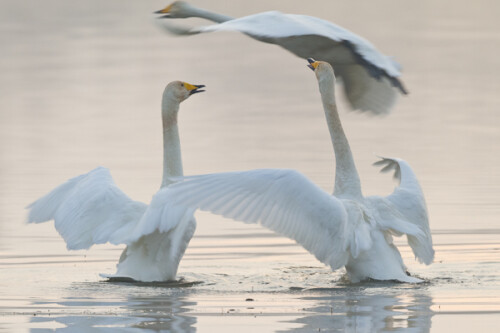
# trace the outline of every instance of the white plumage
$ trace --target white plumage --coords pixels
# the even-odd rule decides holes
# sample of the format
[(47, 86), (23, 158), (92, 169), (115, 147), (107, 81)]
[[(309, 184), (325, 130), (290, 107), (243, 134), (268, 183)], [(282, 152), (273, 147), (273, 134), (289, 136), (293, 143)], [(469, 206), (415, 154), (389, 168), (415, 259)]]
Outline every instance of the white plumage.
[[(189, 211), (177, 216), (178, 220), (163, 229), (137, 233), (139, 223), (168, 225), (158, 213), (166, 203), (161, 190), (154, 196), (149, 206), (143, 203), (132, 200), (116, 186), (107, 168), (99, 167), (88, 173), (72, 178), (28, 206), (29, 212), (28, 223), (38, 223), (54, 220), (56, 229), (64, 239), (69, 250), (87, 249), (96, 244), (110, 243), (127, 245), (120, 258), (116, 274), (104, 276), (111, 278), (127, 278), (139, 281), (167, 281), (175, 278), (180, 261), (196, 227), (196, 222)], [(169, 177), (183, 176), (177, 122), (177, 114), (180, 103), (193, 93), (200, 92), (203, 86), (194, 86), (177, 80), (167, 85), (163, 94), (162, 111), (164, 138), (164, 164), (162, 188), (166, 188), (170, 183)]]
[[(259, 223), (268, 228), (293, 239), (334, 270), (344, 266), (351, 281), (356, 282), (369, 278), (379, 280), (397, 280), (405, 282), (421, 282), (422, 280), (408, 275), (399, 252), (392, 242), (392, 236), (406, 234), (410, 245), (417, 259), (426, 264), (431, 264), (434, 256), (424, 197), (414, 173), (407, 163), (399, 159), (384, 158), (377, 163), (384, 165), (383, 171), (393, 170), (400, 183), (393, 193), (387, 197), (371, 196), (366, 198), (362, 195), (359, 179), (348, 143), (343, 131), (336, 108), (334, 90), (334, 77), (332, 68), (328, 63), (311, 61), (311, 66), (315, 69), (336, 158), (336, 174), (334, 196), (329, 194), (315, 185), (303, 175), (294, 170), (268, 169), (213, 174), (178, 178), (178, 182), (162, 190), (166, 203), (162, 208), (165, 221), (177, 221), (176, 216), (181, 216), (196, 209), (206, 210), (226, 217), (250, 223)], [(141, 230), (155, 230), (163, 228), (163, 224), (145, 225), (151, 221), (142, 220)]]
[(194, 7), (182, 1), (178, 1), (156, 13), (167, 14), (161, 18), (175, 18), (200, 17), (220, 23), (215, 25), (186, 29), (163, 21), (162, 27), (172, 33), (179, 35), (187, 35), (217, 31), (239, 31), (261, 41), (278, 45), (286, 49), (299, 57), (319, 59), (330, 63), (334, 68), (336, 75), (342, 80), (346, 96), (353, 109), (364, 111), (371, 111), (378, 114), (389, 112), (396, 101), (399, 92), (404, 94), (408, 93), (399, 78), (401, 74), (400, 67), (393, 59), (379, 52), (370, 42), (346, 29), (327, 21), (314, 17), (304, 15), (286, 14), (275, 11), (259, 13), (236, 19)]

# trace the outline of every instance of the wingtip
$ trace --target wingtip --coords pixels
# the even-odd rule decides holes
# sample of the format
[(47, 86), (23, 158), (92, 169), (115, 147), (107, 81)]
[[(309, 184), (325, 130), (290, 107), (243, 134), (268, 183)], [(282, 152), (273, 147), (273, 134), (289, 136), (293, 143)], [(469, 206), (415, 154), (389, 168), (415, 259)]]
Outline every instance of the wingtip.
[(375, 153), (374, 152), (374, 156), (378, 159), (376, 161), (372, 163), (372, 166), (378, 167), (379, 166), (386, 163), (385, 160), (387, 159), (383, 156), (379, 155)]

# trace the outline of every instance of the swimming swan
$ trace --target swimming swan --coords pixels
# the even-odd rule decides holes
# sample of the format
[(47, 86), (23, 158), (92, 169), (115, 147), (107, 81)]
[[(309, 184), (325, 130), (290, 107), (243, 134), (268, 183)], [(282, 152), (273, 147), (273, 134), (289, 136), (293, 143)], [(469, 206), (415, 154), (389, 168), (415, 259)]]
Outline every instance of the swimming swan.
[(246, 34), (260, 41), (278, 45), (298, 56), (305, 59), (311, 57), (329, 62), (333, 67), (337, 76), (341, 78), (346, 96), (353, 109), (364, 111), (371, 111), (377, 114), (387, 113), (395, 103), (399, 92), (403, 94), (408, 94), (399, 78), (401, 74), (400, 67), (393, 59), (382, 54), (369, 42), (363, 38), (341, 27), (327, 21), (314, 17), (302, 15), (284, 14), (276, 11), (260, 13), (236, 19), (202, 9), (197, 8), (182, 1), (177, 1), (155, 13), (162, 14), (161, 18), (177, 18), (198, 17), (210, 20), (221, 24), (211, 26), (188, 29), (172, 25), (163, 20), (161, 27), (174, 34), (181, 35), (188, 35), (216, 31), (238, 31)]
[[(265, 227), (293, 239), (334, 270), (345, 266), (348, 277), (353, 283), (367, 279), (384, 280), (395, 280), (415, 283), (423, 280), (408, 275), (400, 253), (393, 243), (392, 236), (406, 234), (409, 244), (418, 260), (428, 265), (433, 261), (434, 253), (424, 197), (413, 171), (405, 161), (395, 158), (383, 158), (375, 164), (384, 166), (383, 171), (394, 170), (400, 185), (387, 197), (375, 196), (363, 197), (360, 182), (348, 142), (342, 127), (336, 105), (334, 89), (335, 77), (332, 67), (326, 62), (310, 60), (310, 65), (315, 71), (328, 126), (330, 131), (336, 162), (334, 194), (330, 194), (321, 189), (299, 172), (285, 169), (266, 169), (193, 176), (181, 178), (163, 191), (168, 203), (162, 208), (167, 221), (176, 221), (175, 215), (183, 215), (182, 205), (188, 210), (199, 209), (249, 223), (260, 223)], [(138, 226), (139, 230), (146, 228), (152, 230), (163, 226), (146, 224), (151, 221), (143, 220)]]
[(117, 265), (117, 272), (113, 275), (101, 275), (110, 278), (127, 278), (144, 282), (173, 280), (176, 275), (179, 263), (196, 227), (196, 222), (192, 214), (188, 212), (168, 227), (168, 221), (163, 221), (164, 228), (143, 234), (131, 233), (140, 222), (154, 223), (163, 219), (159, 213), (165, 203), (163, 198), (159, 193), (171, 183), (171, 177), (183, 176), (180, 143), (177, 122), (177, 116), (180, 104), (191, 95), (202, 91), (203, 85), (192, 85), (178, 80), (168, 84), (164, 90), (162, 102), (163, 140), (164, 150), (163, 177), (160, 191), (153, 197), (149, 206), (143, 203), (132, 200), (116, 186), (107, 168), (99, 167), (87, 173), (71, 179), (59, 186), (43, 197), (29, 205), (28, 223), (37, 223), (54, 220), (56, 228), (65, 241), (69, 250), (89, 249), (94, 244), (110, 243), (127, 245), (122, 254)]

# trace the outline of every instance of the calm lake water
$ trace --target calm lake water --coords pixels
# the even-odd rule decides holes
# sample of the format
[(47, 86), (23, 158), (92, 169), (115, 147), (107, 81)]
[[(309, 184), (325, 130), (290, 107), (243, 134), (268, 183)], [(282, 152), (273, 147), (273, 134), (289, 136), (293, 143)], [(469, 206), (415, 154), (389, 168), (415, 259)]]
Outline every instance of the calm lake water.
[[(122, 247), (100, 246), (87, 251), (68, 252), (52, 224), (25, 225), (25, 206), (67, 179), (101, 165), (110, 168), (116, 183), (133, 198), (147, 203), (160, 186), (162, 160), (160, 110), (161, 93), (168, 82), (178, 79), (207, 86), (207, 91), (183, 102), (179, 116), (185, 175), (269, 167), (293, 168), (301, 171), (327, 191), (333, 188), (334, 159), (314, 76), (304, 61), (273, 45), (262, 44), (238, 33), (218, 33), (175, 39), (157, 28), (151, 12), (167, 5), (165, 1), (27, 1), (3, 0), (0, 4), (0, 300), (0, 331), (5, 332), (164, 332), (209, 332), (326, 331), (497, 332), (500, 325), (500, 88), (500, 39), (499, 2), (490, 0), (472, 2), (447, 0), (410, 2), (388, 0), (366, 3), (347, 1), (190, 1), (197, 5), (236, 17), (272, 9), (316, 16), (335, 22), (369, 39), (384, 53), (395, 56), (404, 68), (403, 79), (411, 95), (401, 98), (390, 116), (379, 118), (348, 112), (343, 102), (341, 117), (352, 148), (366, 194), (389, 194), (395, 185), (391, 178), (371, 166), (377, 154), (404, 158), (414, 167), (426, 195), (436, 251), (436, 262), (428, 267), (417, 264), (403, 238), (397, 242), (410, 271), (429, 282), (419, 285), (384, 283), (346, 284), (341, 278), (342, 272), (332, 272), (291, 241), (258, 227), (198, 213), (198, 229), (178, 271), (182, 283), (147, 285), (103, 282), (98, 273), (113, 273)], [(202, 20), (181, 20), (179, 25), (201, 24)]]

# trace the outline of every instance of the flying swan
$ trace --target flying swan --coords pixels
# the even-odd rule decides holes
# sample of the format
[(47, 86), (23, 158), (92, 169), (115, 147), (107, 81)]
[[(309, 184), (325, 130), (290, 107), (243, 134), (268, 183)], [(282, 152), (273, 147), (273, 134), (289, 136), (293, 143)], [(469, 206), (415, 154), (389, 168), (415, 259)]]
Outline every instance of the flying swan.
[(164, 15), (159, 18), (180, 18), (197, 17), (207, 19), (220, 24), (203, 27), (188, 29), (172, 25), (163, 20), (162, 28), (176, 35), (187, 35), (217, 31), (238, 31), (246, 34), (260, 41), (278, 45), (303, 59), (310, 58), (321, 59), (330, 63), (333, 67), (337, 76), (341, 78), (346, 96), (353, 109), (372, 112), (378, 114), (388, 113), (396, 101), (398, 93), (408, 94), (399, 78), (401, 74), (400, 67), (392, 58), (382, 54), (367, 40), (341, 27), (327, 21), (314, 17), (303, 15), (284, 14), (276, 11), (260, 13), (236, 19), (192, 6), (182, 1), (177, 1), (155, 13)]
[[(153, 197), (149, 206), (141, 202), (132, 200), (116, 186), (107, 168), (99, 167), (89, 172), (71, 179), (59, 186), (43, 197), (29, 205), (28, 223), (38, 223), (54, 220), (56, 229), (64, 239), (69, 250), (89, 249), (94, 244), (110, 243), (127, 245), (122, 254), (117, 265), (117, 272), (113, 275), (101, 275), (110, 279), (125, 278), (146, 282), (159, 281), (167, 281), (175, 279), (179, 263), (196, 228), (196, 222), (191, 211), (178, 216), (179, 220), (172, 223), (162, 220), (161, 210), (165, 204), (161, 189), (166, 188), (171, 182), (171, 177), (179, 177), (183, 175), (180, 142), (177, 123), (177, 116), (180, 104), (191, 95), (202, 91), (203, 85), (194, 85), (179, 81), (173, 81), (167, 85), (163, 93), (162, 104), (163, 139), (164, 152), (163, 167), (163, 177), (160, 191)], [(147, 233), (133, 233), (138, 223), (161, 223), (163, 227)]]
[[(343, 130), (337, 110), (334, 90), (335, 78), (332, 67), (328, 63), (309, 59), (310, 66), (316, 74), (327, 123), (330, 131), (336, 162), (335, 182), (333, 195), (322, 190), (298, 171), (283, 169), (263, 169), (184, 177), (164, 190), (167, 203), (163, 208), (164, 221), (177, 221), (176, 215), (184, 215), (182, 207), (189, 211), (200, 209), (248, 223), (259, 223), (272, 230), (293, 239), (314, 255), (320, 261), (335, 270), (345, 266), (348, 278), (355, 283), (366, 279), (391, 280), (416, 283), (423, 280), (409, 275), (398, 250), (392, 242), (393, 236), (407, 235), (408, 242), (418, 260), (426, 264), (433, 263), (434, 253), (424, 197), (416, 177), (409, 165), (403, 160), (395, 158), (383, 158), (374, 164), (385, 166), (382, 171), (393, 170), (400, 184), (388, 197), (362, 195), (360, 181), (348, 142)], [(164, 228), (161, 224), (147, 224), (154, 221), (142, 220), (138, 227), (138, 232)]]

